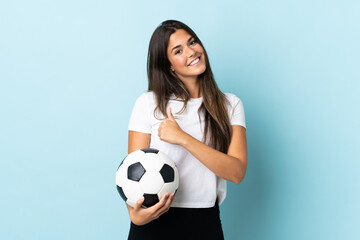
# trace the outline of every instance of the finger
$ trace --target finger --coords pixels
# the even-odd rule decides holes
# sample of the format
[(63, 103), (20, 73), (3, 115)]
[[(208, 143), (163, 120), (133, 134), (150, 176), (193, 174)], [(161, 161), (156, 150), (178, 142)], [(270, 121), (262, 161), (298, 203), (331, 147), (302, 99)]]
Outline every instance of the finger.
[(134, 210), (138, 210), (142, 207), (141, 206), (145, 199), (143, 198), (145, 197), (141, 197), (136, 203), (134, 206)]
[(166, 211), (170, 208), (172, 201), (173, 203), (174, 198), (174, 194), (172, 192), (167, 199), (165, 206), (163, 207)]
[(173, 115), (170, 107), (169, 106), (167, 113), (168, 116), (170, 120), (175, 121), (175, 119)]
[(170, 194), (167, 193), (163, 195), (159, 202), (152, 206), (146, 209), (148, 211), (152, 214), (156, 215), (157, 211), (158, 213), (160, 208), (161, 209), (166, 203), (167, 196)]
[(169, 196), (169, 193), (165, 193), (161, 198), (159, 202), (159, 203), (156, 204), (156, 208), (157, 207), (155, 211), (156, 212), (160, 211), (158, 210), (164, 207), (166, 203)]
[(146, 209), (146, 210), (151, 218), (155, 219), (159, 217), (161, 215), (157, 214), (159, 213), (159, 209), (160, 209), (164, 206), (166, 202), (166, 198), (162, 197), (158, 203)]
[(159, 210), (157, 213), (158, 215), (159, 216), (163, 214), (169, 210), (172, 203), (174, 199), (174, 195), (172, 192), (168, 198), (165, 205), (160, 209)]
[(168, 209), (170, 206), (172, 202), (173, 198), (173, 193), (169, 194), (168, 195), (164, 200), (164, 204), (159, 210), (158, 208), (158, 212), (161, 212)]

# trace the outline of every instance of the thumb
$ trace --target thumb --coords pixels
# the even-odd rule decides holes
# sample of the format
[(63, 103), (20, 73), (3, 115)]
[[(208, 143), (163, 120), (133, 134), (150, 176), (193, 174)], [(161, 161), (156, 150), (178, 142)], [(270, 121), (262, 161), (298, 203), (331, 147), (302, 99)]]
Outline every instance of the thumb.
[(169, 119), (173, 121), (176, 121), (173, 115), (170, 107), (169, 106), (167, 113)]
[(142, 207), (141, 206), (145, 199), (143, 198), (145, 197), (141, 197), (135, 204), (134, 206), (134, 210), (138, 210)]

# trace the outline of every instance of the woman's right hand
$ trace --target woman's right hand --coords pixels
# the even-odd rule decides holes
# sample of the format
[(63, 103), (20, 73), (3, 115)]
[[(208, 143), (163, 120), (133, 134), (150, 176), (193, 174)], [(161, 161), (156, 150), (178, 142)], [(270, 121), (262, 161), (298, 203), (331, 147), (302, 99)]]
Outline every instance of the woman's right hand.
[(128, 208), (130, 220), (135, 224), (138, 225), (143, 225), (148, 223), (159, 217), (164, 213), (168, 211), (172, 202), (174, 199), (174, 193), (169, 194), (168, 193), (164, 194), (159, 202), (153, 206), (146, 208), (141, 207), (141, 206), (144, 201), (144, 197), (138, 200), (134, 206), (135, 207), (132, 207), (127, 204), (126, 204)]

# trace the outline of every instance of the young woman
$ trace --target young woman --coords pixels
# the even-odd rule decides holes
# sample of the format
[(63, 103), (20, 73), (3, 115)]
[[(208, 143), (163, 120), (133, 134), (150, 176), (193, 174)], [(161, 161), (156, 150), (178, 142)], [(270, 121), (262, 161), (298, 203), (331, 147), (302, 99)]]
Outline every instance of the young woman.
[(223, 235), (218, 205), (222, 203), (226, 194), (226, 180), (239, 184), (245, 176), (247, 165), (247, 151), (245, 121), (244, 111), (242, 102), (236, 95), (228, 93), (222, 93), (217, 86), (210, 67), (208, 56), (199, 38), (188, 26), (181, 22), (173, 20), (163, 22), (154, 32), (150, 40), (147, 65), (149, 86), (148, 91), (142, 94), (136, 101), (130, 119), (129, 126), (128, 153), (144, 148), (156, 148), (166, 153), (177, 165), (180, 177), (179, 186), (175, 196), (171, 194), (165, 194), (158, 204), (146, 209), (141, 207), (143, 198), (138, 201), (134, 207), (127, 205), (131, 222), (129, 238), (138, 240), (145, 239), (223, 239)]

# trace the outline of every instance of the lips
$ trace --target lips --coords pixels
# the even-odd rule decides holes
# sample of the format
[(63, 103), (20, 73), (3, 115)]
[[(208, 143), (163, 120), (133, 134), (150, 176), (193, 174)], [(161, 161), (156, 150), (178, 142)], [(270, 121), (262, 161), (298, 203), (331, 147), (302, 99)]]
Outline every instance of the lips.
[(195, 58), (194, 60), (192, 60), (188, 66), (192, 66), (197, 64), (200, 60), (200, 57)]

